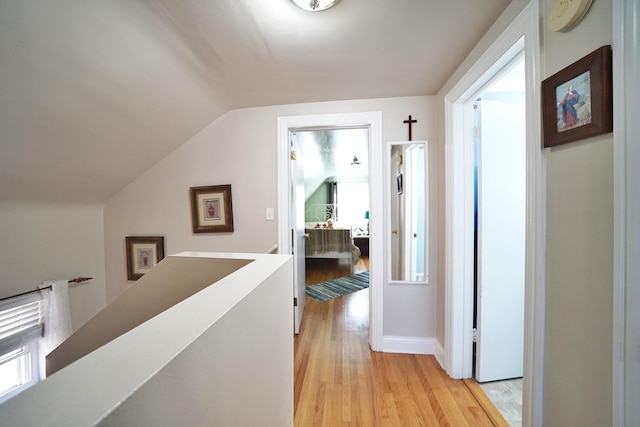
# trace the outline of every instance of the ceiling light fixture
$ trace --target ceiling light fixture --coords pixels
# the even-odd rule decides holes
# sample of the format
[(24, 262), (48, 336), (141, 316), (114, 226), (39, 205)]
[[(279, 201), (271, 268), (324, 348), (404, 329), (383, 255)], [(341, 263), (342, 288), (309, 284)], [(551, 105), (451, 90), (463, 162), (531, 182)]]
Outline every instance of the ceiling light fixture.
[(339, 0), (290, 0), (299, 7), (307, 11), (315, 12), (325, 10), (335, 5)]

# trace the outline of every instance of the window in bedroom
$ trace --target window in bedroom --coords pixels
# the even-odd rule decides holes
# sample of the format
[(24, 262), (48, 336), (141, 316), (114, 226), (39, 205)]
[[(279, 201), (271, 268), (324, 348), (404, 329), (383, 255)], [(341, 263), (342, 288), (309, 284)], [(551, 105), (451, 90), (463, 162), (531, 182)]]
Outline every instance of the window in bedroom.
[(369, 209), (369, 186), (368, 182), (339, 182), (337, 185), (338, 222), (341, 226), (350, 227), (354, 230), (358, 228), (362, 230), (367, 230), (368, 221), (367, 216)]
[(43, 332), (43, 302), (41, 293), (37, 293), (0, 301), (0, 403), (6, 400), (37, 382), (39, 378), (38, 344)]

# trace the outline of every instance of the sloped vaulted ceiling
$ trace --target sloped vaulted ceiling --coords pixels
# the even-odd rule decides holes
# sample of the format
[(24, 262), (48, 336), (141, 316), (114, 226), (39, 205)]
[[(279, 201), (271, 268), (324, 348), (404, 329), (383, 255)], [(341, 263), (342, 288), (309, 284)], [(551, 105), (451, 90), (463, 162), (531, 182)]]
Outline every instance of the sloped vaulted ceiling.
[(0, 1), (0, 201), (104, 202), (124, 186), (225, 112), (243, 107), (320, 101), (434, 94), (510, 1), (506, 0), (398, 0), (342, 0), (332, 9), (318, 13), (303, 12), (287, 0), (110, 0), (90, 2), (63, 0)]

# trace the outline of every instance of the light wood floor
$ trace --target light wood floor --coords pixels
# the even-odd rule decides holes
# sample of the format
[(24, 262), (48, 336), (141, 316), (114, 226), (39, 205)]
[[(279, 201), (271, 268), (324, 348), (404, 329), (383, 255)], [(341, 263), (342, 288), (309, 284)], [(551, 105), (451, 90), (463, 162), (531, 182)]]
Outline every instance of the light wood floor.
[[(365, 289), (321, 304), (308, 297), (300, 333), (295, 339), (295, 425), (299, 427), (318, 426), (336, 427), (342, 426), (509, 426), (474, 381), (451, 380), (432, 356), (371, 352), (368, 343), (369, 290)], [(349, 266), (340, 265), (334, 260), (313, 260), (307, 267), (307, 285), (349, 274)], [(368, 259), (363, 258), (356, 267), (353, 273), (368, 270)]]

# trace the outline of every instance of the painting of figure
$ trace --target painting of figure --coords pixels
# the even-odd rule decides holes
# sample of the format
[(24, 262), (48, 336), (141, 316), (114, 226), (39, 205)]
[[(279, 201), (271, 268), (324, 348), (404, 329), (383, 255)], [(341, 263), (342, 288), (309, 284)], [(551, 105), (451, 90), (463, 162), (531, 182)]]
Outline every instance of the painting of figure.
[(590, 76), (590, 70), (556, 87), (557, 115), (557, 131), (561, 132), (591, 123), (591, 99)]

